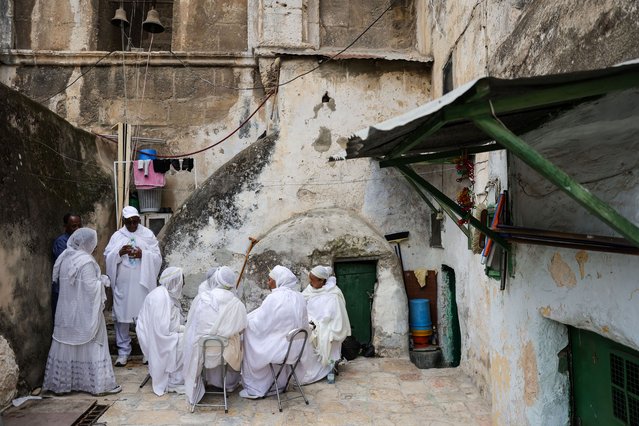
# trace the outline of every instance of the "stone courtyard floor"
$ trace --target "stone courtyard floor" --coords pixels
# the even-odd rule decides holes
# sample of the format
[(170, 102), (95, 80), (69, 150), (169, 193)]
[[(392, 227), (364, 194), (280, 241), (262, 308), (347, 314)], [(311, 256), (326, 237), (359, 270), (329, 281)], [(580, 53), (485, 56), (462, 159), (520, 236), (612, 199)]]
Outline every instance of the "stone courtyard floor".
[[(118, 382), (124, 388), (120, 394), (98, 398), (98, 404), (110, 405), (107, 411), (98, 419), (96, 424), (117, 425), (186, 425), (207, 424), (236, 425), (462, 425), (487, 425), (491, 423), (489, 405), (480, 395), (468, 376), (458, 369), (418, 369), (407, 359), (377, 358), (359, 358), (340, 366), (340, 373), (335, 384), (328, 384), (325, 380), (303, 387), (310, 404), (306, 406), (301, 398), (283, 404), (283, 413), (278, 412), (276, 396), (257, 400), (248, 400), (239, 397), (239, 390), (229, 395), (229, 413), (225, 414), (223, 408), (210, 408), (196, 407), (194, 414), (190, 412), (185, 396), (172, 393), (159, 397), (153, 393), (149, 382), (143, 388), (139, 387), (146, 375), (147, 370), (138, 357), (134, 357), (125, 368), (114, 368)], [(205, 400), (217, 403), (221, 400), (221, 396), (207, 395)]]

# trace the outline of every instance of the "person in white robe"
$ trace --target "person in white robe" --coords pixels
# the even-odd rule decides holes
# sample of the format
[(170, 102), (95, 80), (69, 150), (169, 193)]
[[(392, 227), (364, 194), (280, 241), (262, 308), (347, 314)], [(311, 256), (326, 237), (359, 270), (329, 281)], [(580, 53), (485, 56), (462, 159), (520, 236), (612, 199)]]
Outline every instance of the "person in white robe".
[(206, 276), (206, 280), (201, 283), (198, 288), (198, 295), (203, 292), (211, 290), (216, 287), (216, 282), (215, 284), (214, 276), (216, 272), (218, 269), (218, 267), (212, 267), (207, 270)]
[(96, 395), (116, 393), (122, 390), (116, 383), (108, 347), (107, 333), (103, 311), (106, 298), (104, 287), (109, 285), (108, 277), (100, 274), (100, 269), (92, 254), (97, 245), (97, 232), (89, 228), (80, 228), (69, 237), (67, 248), (56, 260), (53, 271), (53, 280), (59, 282), (60, 290), (53, 332), (53, 338), (46, 364), (43, 389), (59, 394), (74, 391), (82, 391)]
[(151, 230), (141, 225), (138, 211), (134, 207), (128, 206), (123, 209), (123, 218), (124, 226), (113, 234), (104, 252), (107, 274), (112, 282), (113, 302), (113, 315), (118, 355), (115, 366), (125, 366), (131, 353), (131, 339), (129, 333), (130, 324), (135, 322), (145, 298), (157, 285), (157, 279), (161, 265), (162, 259), (157, 239)]
[(308, 318), (311, 330), (309, 342), (300, 362), (298, 376), (303, 384), (313, 383), (326, 377), (333, 367), (341, 358), (341, 344), (351, 333), (351, 329), (344, 297), (341, 291), (336, 284), (336, 279), (332, 274), (332, 267), (318, 265), (312, 269), (309, 275), (309, 284), (302, 293), (307, 302)]
[(229, 267), (223, 266), (216, 269), (208, 281), (212, 288), (208, 290), (204, 289), (194, 298), (189, 311), (185, 335), (184, 358), (184, 365), (185, 393), (190, 404), (194, 404), (200, 401), (204, 395), (205, 385), (201, 372), (204, 365), (207, 383), (221, 389), (223, 385), (221, 361), (218, 351), (210, 351), (203, 353), (202, 342), (205, 337), (215, 335), (228, 339), (228, 344), (224, 351), (224, 358), (227, 364), (226, 383), (227, 392), (235, 391), (241, 380), (240, 371), (243, 354), (240, 335), (247, 325), (247, 315), (245, 305), (236, 297), (236, 275)]
[(153, 392), (160, 396), (167, 392), (182, 392), (184, 381), (182, 373), (183, 359), (183, 337), (185, 326), (180, 301), (183, 285), (183, 269), (178, 267), (168, 267), (162, 273), (159, 280), (160, 285), (147, 295), (137, 318), (136, 331), (140, 347), (148, 362), (148, 368), (152, 381)]
[[(244, 389), (240, 392), (240, 396), (246, 398), (258, 398), (266, 395), (272, 382), (272, 375), (269, 364), (282, 362), (288, 348), (287, 334), (291, 331), (298, 328), (308, 329), (308, 323), (306, 302), (299, 290), (298, 280), (290, 270), (278, 264), (270, 271), (268, 284), (272, 292), (264, 300), (260, 307), (248, 314), (248, 324), (244, 334), (244, 359), (242, 363), (242, 382)], [(279, 378), (278, 386), (286, 386), (287, 374), (282, 373)]]

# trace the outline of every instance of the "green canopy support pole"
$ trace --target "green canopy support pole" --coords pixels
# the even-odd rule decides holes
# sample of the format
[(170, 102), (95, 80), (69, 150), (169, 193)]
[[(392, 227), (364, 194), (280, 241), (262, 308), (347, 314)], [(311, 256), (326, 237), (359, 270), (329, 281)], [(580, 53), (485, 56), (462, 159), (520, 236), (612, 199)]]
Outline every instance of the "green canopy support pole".
[(456, 203), (420, 176), (411, 168), (405, 165), (401, 165), (396, 167), (404, 174), (432, 195), (437, 201), (439, 203), (446, 206), (456, 214), (463, 218), (468, 218), (470, 225), (480, 230), (507, 251), (510, 249), (509, 245), (506, 240), (500, 237), (498, 233), (492, 230), (471, 215), (466, 215)]
[(492, 116), (485, 116), (473, 120), (476, 125), (487, 134), (494, 138), (501, 145), (543, 176), (605, 223), (625, 237), (639, 248), (639, 228), (620, 214), (609, 205), (601, 200), (559, 168), (546, 159)]
[(445, 125), (446, 123), (442, 118), (440, 113), (436, 113), (425, 122), (412, 132), (414, 136), (410, 139), (406, 140), (401, 144), (394, 148), (392, 152), (386, 156), (391, 158), (398, 157), (418, 145)]
[(504, 149), (496, 143), (490, 143), (479, 146), (473, 146), (466, 148), (462, 147), (458, 149), (434, 153), (385, 159), (379, 161), (380, 168), (393, 167), (398, 165), (433, 162), (459, 157), (465, 154), (474, 154)]
[[(408, 175), (404, 174), (404, 176), (409, 183), (413, 187), (420, 197), (424, 200), (434, 213), (438, 213), (438, 211), (433, 204), (428, 198), (422, 191), (418, 184), (411, 179)], [(457, 218), (454, 214), (450, 209), (444, 205), (438, 202), (441, 208), (455, 223), (466, 236), (466, 237), (470, 238), (470, 233), (468, 228), (462, 225), (457, 222)]]

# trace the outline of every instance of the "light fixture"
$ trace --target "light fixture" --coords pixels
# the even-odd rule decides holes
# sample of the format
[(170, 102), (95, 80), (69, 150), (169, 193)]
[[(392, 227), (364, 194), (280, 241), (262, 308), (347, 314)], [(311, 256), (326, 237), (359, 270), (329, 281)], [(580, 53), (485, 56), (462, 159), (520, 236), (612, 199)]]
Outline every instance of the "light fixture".
[(145, 21), (143, 22), (142, 27), (144, 31), (152, 33), (161, 33), (165, 31), (164, 27), (160, 21), (159, 14), (156, 9), (152, 6), (148, 13)]

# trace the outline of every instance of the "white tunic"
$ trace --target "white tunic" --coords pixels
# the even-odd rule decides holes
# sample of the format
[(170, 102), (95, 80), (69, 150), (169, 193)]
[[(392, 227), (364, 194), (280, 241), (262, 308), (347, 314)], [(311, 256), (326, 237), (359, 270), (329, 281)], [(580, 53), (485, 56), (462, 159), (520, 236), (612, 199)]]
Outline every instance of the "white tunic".
[(183, 383), (182, 371), (183, 359), (182, 353), (183, 337), (182, 314), (171, 298), (166, 287), (160, 286), (151, 291), (146, 298), (140, 310), (136, 326), (136, 332), (141, 348), (149, 363), (149, 373), (152, 379), (152, 387), (157, 396), (162, 396), (165, 392), (174, 390)]
[[(152, 231), (139, 224), (135, 232), (131, 233), (124, 226), (113, 234), (104, 252), (106, 265), (106, 271), (111, 281), (113, 293), (113, 312), (114, 320), (121, 323), (131, 323), (135, 321), (144, 300), (148, 293), (157, 286), (157, 277), (161, 266), (162, 260), (157, 239)], [(142, 259), (129, 259), (128, 255), (119, 256), (119, 252), (122, 246), (130, 244), (133, 238), (135, 245), (142, 249)]]
[(335, 277), (330, 277), (322, 288), (316, 289), (309, 285), (302, 293), (307, 300), (308, 320), (315, 324), (315, 328), (311, 333), (311, 338), (300, 363), (298, 376), (303, 384), (313, 383), (324, 378), (331, 371), (330, 361), (338, 361), (341, 357), (341, 345), (344, 339), (351, 334), (350, 324), (342, 292), (336, 285)]
[[(308, 328), (308, 323), (306, 303), (300, 292), (286, 287), (278, 287), (267, 296), (260, 307), (248, 314), (248, 324), (244, 336), (244, 360), (242, 364), (242, 380), (244, 388), (252, 395), (263, 396), (268, 392), (272, 379), (269, 363), (282, 362), (288, 347), (287, 334), (292, 330), (298, 328)], [(282, 381), (277, 384), (284, 386), (286, 379), (286, 374), (281, 374)]]
[(190, 308), (185, 332), (184, 363), (183, 373), (185, 382), (185, 391), (190, 404), (198, 403), (203, 396), (205, 391), (202, 377), (200, 373), (204, 364), (207, 370), (207, 381), (218, 387), (222, 387), (220, 363), (220, 358), (209, 353), (204, 356), (202, 349), (202, 341), (205, 336), (216, 335), (230, 339), (224, 353), (224, 358), (231, 369), (227, 369), (227, 389), (233, 389), (239, 382), (240, 378), (239, 374), (243, 355), (240, 337), (240, 333), (244, 330), (247, 324), (247, 313), (244, 305), (231, 291), (217, 288), (201, 292), (193, 301)]

